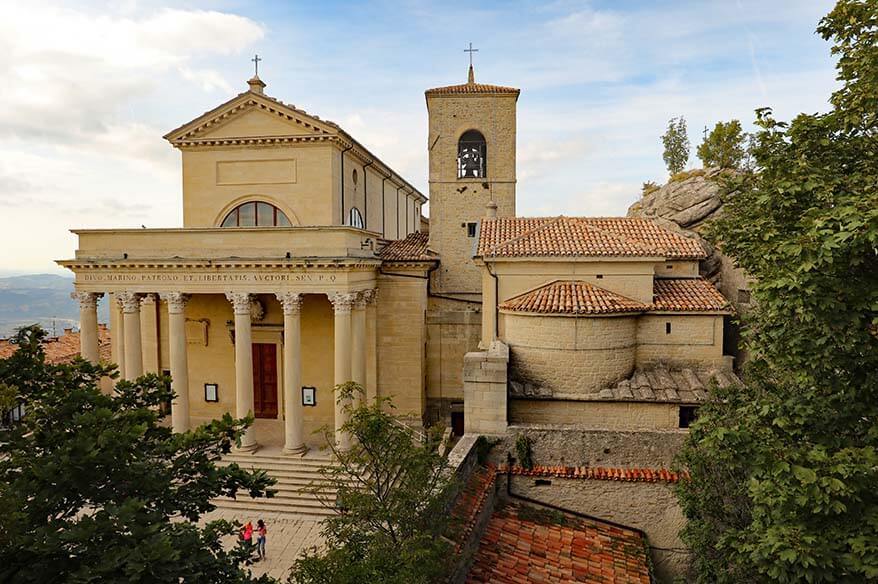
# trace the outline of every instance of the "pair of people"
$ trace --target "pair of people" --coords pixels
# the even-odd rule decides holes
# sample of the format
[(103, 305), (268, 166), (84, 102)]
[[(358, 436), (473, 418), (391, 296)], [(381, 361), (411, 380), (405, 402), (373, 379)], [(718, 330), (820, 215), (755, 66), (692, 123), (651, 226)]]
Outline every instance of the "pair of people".
[(240, 532), (240, 538), (249, 549), (252, 549), (253, 543), (254, 531), (255, 531), (256, 539), (255, 545), (257, 554), (259, 560), (265, 559), (266, 553), (267, 529), (263, 520), (259, 518), (255, 530), (250, 520), (243, 526)]

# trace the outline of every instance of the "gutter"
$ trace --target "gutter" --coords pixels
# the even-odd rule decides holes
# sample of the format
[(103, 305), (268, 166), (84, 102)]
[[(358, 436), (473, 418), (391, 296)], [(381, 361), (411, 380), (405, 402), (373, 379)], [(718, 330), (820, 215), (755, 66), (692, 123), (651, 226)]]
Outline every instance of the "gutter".
[(341, 163), (340, 173), (341, 177), (341, 225), (345, 225), (345, 217), (344, 213), (345, 209), (345, 186), (344, 163), (344, 153), (350, 151), (353, 147), (353, 145), (349, 145), (346, 149), (342, 150), (340, 155)]
[(366, 169), (374, 163), (374, 160), (370, 160), (370, 161), (362, 166), (363, 173), (364, 187), (364, 210), (363, 212), (364, 228), (368, 230), (368, 177), (366, 171)]

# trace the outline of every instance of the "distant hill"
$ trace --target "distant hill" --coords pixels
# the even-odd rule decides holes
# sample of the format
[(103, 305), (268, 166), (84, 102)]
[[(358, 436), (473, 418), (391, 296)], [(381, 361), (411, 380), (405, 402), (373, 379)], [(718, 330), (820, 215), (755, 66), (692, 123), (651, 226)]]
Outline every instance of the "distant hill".
[[(51, 274), (29, 274), (0, 278), (0, 338), (11, 336), (16, 328), (36, 323), (41, 325), (50, 333), (62, 334), (64, 328), (79, 328), (79, 307), (77, 301), (70, 296), (73, 291), (73, 278)], [(98, 314), (98, 322), (108, 322), (109, 318), (108, 302), (103, 298), (99, 305)]]

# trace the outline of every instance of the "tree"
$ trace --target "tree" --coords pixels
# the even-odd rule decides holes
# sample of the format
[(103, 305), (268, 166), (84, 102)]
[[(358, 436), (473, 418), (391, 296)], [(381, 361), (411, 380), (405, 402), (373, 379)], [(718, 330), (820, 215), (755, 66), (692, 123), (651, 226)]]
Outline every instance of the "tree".
[(683, 484), (679, 496), (689, 523), (682, 536), (693, 550), (699, 582), (860, 582), (878, 579), (878, 375), (878, 168), (878, 4), (874, 0), (841, 0), (819, 25), (818, 32), (833, 43), (842, 87), (831, 96), (831, 112), (797, 116), (790, 124), (774, 120), (770, 110), (757, 111), (758, 131), (753, 152), (757, 173), (731, 178), (724, 216), (713, 227), (712, 236), (754, 279), (751, 289), (755, 307), (745, 320), (752, 361), (744, 373), (745, 387), (718, 391), (717, 399), (703, 407), (680, 460), (691, 470), (691, 480)]
[(705, 136), (703, 142), (697, 147), (697, 154), (705, 168), (716, 167), (724, 169), (740, 169), (746, 153), (745, 144), (748, 136), (742, 131), (741, 124), (737, 119), (726, 123), (718, 122), (710, 133)]
[(262, 472), (247, 472), (234, 465), (219, 468), (214, 463), (231, 448), (249, 422), (224, 417), (186, 433), (175, 434), (162, 423), (161, 404), (172, 397), (166, 378), (148, 374), (133, 382), (119, 382), (113, 395), (102, 394), (98, 387), (101, 376), (117, 376), (114, 367), (92, 364), (80, 359), (68, 365), (47, 365), (40, 342), (46, 334), (36, 326), (21, 329), (14, 339), (19, 348), (10, 358), (0, 360), (0, 390), (7, 403), (22, 402), (26, 410), (23, 420), (0, 430), (0, 581), (13, 583), (72, 582), (270, 582), (268, 578), (254, 579), (240, 566), (246, 554), (242, 547), (225, 550), (220, 539), (235, 532), (235, 525), (223, 520), (196, 524), (204, 513), (213, 509), (210, 498), (245, 491), (254, 496), (264, 495), (271, 482)]
[(671, 175), (677, 174), (683, 170), (688, 162), (690, 150), (690, 145), (685, 118), (681, 116), (669, 119), (667, 130), (662, 137), (662, 141), (664, 148), (663, 155), (663, 159)]
[(291, 584), (355, 584), (365, 582), (376, 584), (424, 584), (443, 581), (448, 567), (451, 544), (445, 537), (452, 487), (445, 457), (438, 452), (439, 439), (435, 432), (430, 433), (423, 444), (392, 413), (393, 406), (389, 399), (381, 398), (373, 402), (351, 405), (353, 396), (363, 393), (358, 385), (351, 383), (335, 388), (350, 417), (341, 429), (352, 437), (353, 446), (348, 450), (337, 449), (332, 431), (326, 433), (327, 442), (337, 460), (337, 465), (322, 470), (323, 477), (337, 493), (335, 505), (341, 512), (324, 519), (323, 534), (327, 545), (324, 551), (312, 550), (296, 561), (290, 579)]

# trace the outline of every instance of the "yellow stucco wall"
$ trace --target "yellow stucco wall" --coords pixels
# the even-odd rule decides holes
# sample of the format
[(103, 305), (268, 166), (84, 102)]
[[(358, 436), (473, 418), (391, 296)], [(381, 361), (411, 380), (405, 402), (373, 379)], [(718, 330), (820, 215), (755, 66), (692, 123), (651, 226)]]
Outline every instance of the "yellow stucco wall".
[(501, 338), (510, 347), (510, 364), (513, 377), (564, 393), (589, 393), (627, 377), (634, 370), (637, 338), (637, 318), (632, 316), (580, 318), (539, 316), (500, 312)]
[(580, 280), (643, 303), (652, 303), (655, 266), (653, 262), (643, 261), (574, 261), (508, 261), (491, 263), (492, 270), (499, 276), (499, 303), (555, 280)]
[[(693, 364), (720, 367), (723, 363), (723, 317), (719, 315), (700, 315), (657, 314), (641, 316), (638, 320), (637, 335), (637, 365), (660, 361), (678, 364)], [(666, 323), (671, 323), (671, 334), (666, 333)]]
[(425, 317), (427, 305), (426, 282), (422, 271), (417, 278), (382, 275), (378, 277), (377, 332), (378, 356), (378, 395), (392, 398), (400, 414), (418, 416), (423, 415), (426, 402), (425, 388), (426, 374), (426, 361), (425, 357), (426, 331)]

